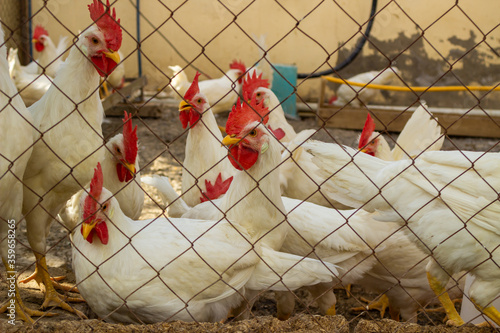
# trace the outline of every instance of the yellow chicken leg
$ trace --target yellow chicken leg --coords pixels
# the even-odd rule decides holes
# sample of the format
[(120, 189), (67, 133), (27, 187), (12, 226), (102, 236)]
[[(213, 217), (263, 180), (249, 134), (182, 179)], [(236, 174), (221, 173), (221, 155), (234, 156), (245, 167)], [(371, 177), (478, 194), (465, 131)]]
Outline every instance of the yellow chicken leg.
[(59, 307), (65, 310), (75, 314), (82, 318), (86, 319), (87, 317), (80, 311), (68, 305), (65, 301), (72, 302), (84, 302), (83, 298), (72, 297), (68, 297), (61, 295), (57, 293), (54, 287), (54, 283), (51, 279), (48, 270), (45, 256), (35, 253), (35, 255), (37, 262), (38, 275), (36, 279), (40, 279), (40, 281), (45, 287), (45, 299), (42, 308), (45, 308), (53, 306)]
[(428, 272), (427, 273), (427, 277), (431, 288), (434, 292), (438, 298), (442, 305), (445, 311), (448, 318), (447, 325), (456, 326), (460, 326), (464, 324), (464, 322), (458, 313), (454, 305), (444, 287), (439, 281)]
[[(10, 297), (6, 303), (0, 307), (0, 314), (9, 311), (12, 306), (13, 301), (16, 315), (16, 319), (20, 319), (26, 322), (31, 323), (35, 321), (30, 317), (39, 316), (53, 316), (58, 314), (48, 312), (44, 312), (36, 310), (31, 309), (25, 306), (21, 298), (18, 287), (16, 281), (14, 281), (15, 289), (15, 293), (14, 297)], [(8, 285), (12, 284), (8, 281), (13, 278), (15, 279), (15, 273), (8, 269), (8, 265), (4, 259), (3, 261), (4, 265), (7, 271), (7, 277)]]
[(474, 300), (475, 299), (471, 299), (471, 300), (478, 310), (482, 312), (494, 322), (498, 325), (500, 326), (500, 312), (493, 306), (489, 306), (484, 308), (477, 304)]

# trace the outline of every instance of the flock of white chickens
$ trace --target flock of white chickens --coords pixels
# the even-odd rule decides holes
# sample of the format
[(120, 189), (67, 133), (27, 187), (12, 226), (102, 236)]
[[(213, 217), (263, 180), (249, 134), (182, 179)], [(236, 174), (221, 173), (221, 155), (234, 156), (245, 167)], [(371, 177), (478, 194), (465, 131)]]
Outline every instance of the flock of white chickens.
[[(49, 275), (45, 257), (49, 226), (56, 218), (71, 232), (72, 262), (79, 293), (98, 317), (108, 322), (145, 323), (176, 320), (191, 321), (215, 321), (249, 318), (253, 304), (263, 291), (274, 290), (280, 320), (292, 316), (296, 296), (292, 292), (302, 287), (310, 291), (324, 315), (335, 315), (336, 300), (333, 288), (339, 285), (360, 284), (364, 289), (383, 294), (392, 318), (416, 322), (417, 311), (438, 299), (446, 311), (449, 325), (464, 325), (446, 290), (469, 273), (475, 277), (468, 296), (479, 310), (499, 325), (500, 314), (491, 303), (500, 294), (499, 161), (498, 153), (454, 151), (439, 152), (444, 140), (440, 127), (424, 105), (418, 107), (400, 135), (392, 151), (369, 115), (357, 149), (313, 140), (314, 129), (297, 133), (288, 123), (279, 102), (260, 72), (235, 61), (220, 79), (200, 81), (198, 72), (191, 83), (181, 68), (175, 67), (171, 84), (179, 96), (179, 120), (188, 133), (182, 173), (182, 194), (175, 193), (167, 177), (140, 175), (137, 129), (132, 126), (132, 116), (124, 112), (123, 131), (104, 144), (101, 127), (103, 112), (99, 90), (101, 78), (117, 72), (122, 33), (115, 11), (95, 0), (88, 7), (94, 24), (82, 32), (64, 62), (60, 57), (67, 49), (63, 39), (57, 48), (40, 26), (34, 32), (38, 51), (49, 51), (47, 58), (40, 57), (34, 65), (20, 66), (15, 49), (7, 56), (1, 29), (0, 65), (5, 75), (0, 75), (0, 137), (3, 144), (0, 149), (0, 215), (3, 220), (26, 221), (28, 240), (37, 260), (35, 272), (23, 282), (34, 279), (44, 287), (45, 297), (42, 309), (58, 306), (85, 319), (85, 315), (67, 303), (80, 300), (65, 297), (55, 290), (66, 288)], [(157, 187), (165, 204), (165, 211), (154, 219), (140, 220), (145, 195), (141, 183)], [(31, 323), (32, 316), (51, 315), (25, 306), (16, 289), (14, 298), (18, 317)], [(1, 255), (8, 272), (15, 270), (8, 265), (7, 223), (0, 223)], [(213, 114), (231, 109), (223, 137)], [(24, 97), (33, 88), (32, 99)]]

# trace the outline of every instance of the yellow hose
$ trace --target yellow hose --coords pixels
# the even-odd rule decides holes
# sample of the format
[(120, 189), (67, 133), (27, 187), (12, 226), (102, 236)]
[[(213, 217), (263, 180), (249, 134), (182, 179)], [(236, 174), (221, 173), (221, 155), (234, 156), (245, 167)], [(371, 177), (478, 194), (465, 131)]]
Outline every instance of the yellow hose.
[(323, 79), (333, 82), (343, 84), (348, 84), (352, 86), (364, 87), (374, 89), (386, 90), (395, 91), (410, 91), (421, 92), (425, 91), (434, 92), (441, 91), (439, 92), (448, 91), (465, 91), (469, 90), (486, 91), (499, 91), (500, 87), (496, 86), (449, 86), (427, 87), (410, 87), (385, 85), (375, 84), (368, 84), (356, 82), (351, 81), (332, 77), (328, 76), (322, 76)]

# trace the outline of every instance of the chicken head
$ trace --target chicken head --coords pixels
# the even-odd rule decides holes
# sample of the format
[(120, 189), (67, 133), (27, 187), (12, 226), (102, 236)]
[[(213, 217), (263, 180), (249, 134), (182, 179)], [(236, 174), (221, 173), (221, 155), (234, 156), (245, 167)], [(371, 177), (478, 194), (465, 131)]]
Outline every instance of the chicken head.
[(109, 237), (107, 227), (105, 220), (104, 214), (113, 215), (110, 213), (111, 207), (109, 200), (101, 203), (101, 199), (103, 192), (103, 175), (100, 163), (99, 162), (94, 170), (94, 175), (91, 181), (89, 193), (85, 198), (83, 202), (83, 222), (81, 228), (82, 237), (90, 243), (92, 242), (95, 234), (103, 245), (107, 244)]
[(83, 48), (87, 55), (91, 60), (99, 74), (103, 77), (112, 73), (115, 68), (120, 61), (118, 53), (122, 40), (122, 31), (120, 25), (120, 19), (116, 19), (115, 9), (110, 10), (109, 0), (107, 0), (106, 9), (100, 1), (95, 0), (89, 7), (90, 15), (97, 28), (91, 28), (83, 34)]
[(41, 25), (37, 25), (34, 30), (32, 43), (33, 42), (35, 46), (35, 48), (38, 52), (42, 52), (45, 48), (45, 45), (46, 39), (49, 35), (47, 30), (42, 26)]
[(254, 96), (248, 103), (241, 103), (239, 99), (229, 115), (226, 125), (226, 132), (228, 135), (223, 139), (222, 143), (229, 147), (229, 159), (234, 167), (239, 170), (248, 169), (254, 165), (260, 154), (263, 154), (269, 147), (269, 140), (268, 131), (264, 127), (267, 123), (269, 118), (268, 114), (269, 110), (262, 105), (264, 104), (258, 104)]
[(209, 108), (209, 105), (206, 97), (201, 93), (199, 88), (198, 81), (200, 74), (201, 73), (197, 72), (191, 85), (184, 95), (184, 100), (180, 102), (179, 107), (179, 118), (181, 122), (184, 130), (189, 124), (191, 128), (195, 126), (200, 119), (203, 112)]

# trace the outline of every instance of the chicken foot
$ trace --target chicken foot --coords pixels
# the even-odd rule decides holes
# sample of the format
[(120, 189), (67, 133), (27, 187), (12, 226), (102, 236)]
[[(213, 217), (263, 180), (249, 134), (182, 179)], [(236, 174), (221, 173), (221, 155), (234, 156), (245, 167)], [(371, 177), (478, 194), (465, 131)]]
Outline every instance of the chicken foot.
[[(11, 301), (13, 298), (15, 306), (16, 318), (18, 318), (28, 323), (34, 323), (32, 317), (52, 316), (57, 315), (56, 313), (46, 312), (31, 309), (25, 306), (20, 295), (18, 286), (16, 281), (15, 284), (15, 293), (14, 297), (9, 298), (4, 305), (0, 307), (0, 313), (8, 312)], [(9, 267), (5, 260), (3, 260), (4, 265), (6, 268), (7, 274), (8, 279), (10, 274), (15, 274), (7, 267)]]
[(351, 308), (350, 311), (357, 311), (376, 310), (380, 312), (381, 319), (385, 314), (386, 309), (389, 308), (389, 313), (392, 319), (399, 322), (399, 313), (391, 308), (389, 298), (384, 294), (375, 300), (369, 300), (363, 297), (359, 297), (361, 301), (368, 303), (368, 305), (364, 307), (363, 306), (359, 307)]
[[(70, 306), (65, 302), (85, 302), (84, 298), (78, 297), (70, 297), (58, 294), (53, 285), (57, 282), (53, 282), (49, 274), (45, 256), (40, 254), (35, 253), (37, 269), (38, 271), (36, 281), (43, 284), (45, 287), (45, 299), (42, 305), (42, 309), (53, 306), (61, 308), (69, 312), (73, 313), (77, 315), (81, 318), (86, 319), (87, 317), (80, 311)], [(70, 290), (70, 291), (74, 289), (74, 287), (70, 288)]]
[[(55, 288), (59, 290), (67, 291), (77, 293), (79, 293), (77, 287), (73, 286), (66, 286), (59, 283), (57, 282), (63, 280), (67, 277), (65, 276), (59, 276), (57, 277), (50, 277), (51, 281), (52, 281)], [(38, 266), (36, 266), (34, 271), (31, 275), (24, 279), (18, 281), (21, 283), (27, 283), (33, 280), (35, 280), (39, 286), (42, 281), (42, 279), (38, 269)]]

